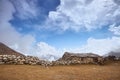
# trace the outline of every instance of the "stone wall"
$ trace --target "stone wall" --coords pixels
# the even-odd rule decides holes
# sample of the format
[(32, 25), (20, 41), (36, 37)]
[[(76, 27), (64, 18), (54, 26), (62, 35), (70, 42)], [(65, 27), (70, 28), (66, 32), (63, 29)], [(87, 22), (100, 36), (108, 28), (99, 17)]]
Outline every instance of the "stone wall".
[(38, 57), (30, 56), (22, 56), (8, 55), (0, 55), (0, 64), (10, 64), (21, 65), (25, 64), (23, 65), (41, 65), (46, 67), (47, 66), (52, 66), (52, 62), (40, 59)]
[(53, 61), (52, 62), (44, 60), (40, 60), (38, 57), (28, 56), (22, 56), (8, 55), (0, 55), (0, 64), (16, 64), (23, 65), (21, 64), (30, 65), (41, 65), (46, 67), (47, 66), (51, 66), (62, 65), (66, 65), (81, 64), (90, 64), (88, 63), (97, 64), (103, 64), (103, 60), (105, 60), (101, 57), (95, 57), (97, 58), (89, 57), (75, 57), (75, 56), (64, 58), (65, 59), (60, 58), (59, 60)]
[(29, 64), (30, 65), (39, 64), (40, 61), (39, 58), (31, 56), (23, 56), (25, 57), (21, 56), (9, 55), (0, 55), (0, 64)]
[(73, 53), (65, 52), (63, 56), (59, 59), (58, 60), (53, 62), (53, 65), (65, 65), (78, 64), (104, 64), (104, 58), (101, 56), (91, 53), (82, 54), (78, 53), (77, 54)]
[(104, 58), (100, 57), (95, 57), (97, 58), (91, 57), (80, 57), (82, 58), (74, 57), (75, 58), (72, 57), (66, 60), (60, 59), (52, 62), (52, 65), (68, 65), (81, 64), (101, 64), (99, 65), (104, 64)]

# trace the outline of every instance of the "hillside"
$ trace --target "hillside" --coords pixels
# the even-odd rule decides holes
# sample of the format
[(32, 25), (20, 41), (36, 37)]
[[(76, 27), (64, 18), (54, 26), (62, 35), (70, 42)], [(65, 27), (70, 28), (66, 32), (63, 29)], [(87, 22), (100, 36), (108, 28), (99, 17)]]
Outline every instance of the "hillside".
[(24, 55), (10, 48), (4, 44), (0, 42), (0, 55), (13, 55), (20, 56), (24, 56)]

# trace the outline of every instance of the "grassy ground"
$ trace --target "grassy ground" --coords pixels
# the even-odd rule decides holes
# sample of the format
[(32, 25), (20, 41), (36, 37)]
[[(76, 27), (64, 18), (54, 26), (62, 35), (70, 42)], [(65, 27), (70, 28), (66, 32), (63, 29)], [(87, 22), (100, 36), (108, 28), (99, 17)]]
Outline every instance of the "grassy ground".
[(36, 66), (26, 65), (0, 65), (0, 80), (120, 80), (120, 62), (114, 62), (116, 63), (112, 63), (107, 65), (102, 66), (96, 65), (81, 65), (65, 66), (55, 66), (47, 68), (37, 65)]

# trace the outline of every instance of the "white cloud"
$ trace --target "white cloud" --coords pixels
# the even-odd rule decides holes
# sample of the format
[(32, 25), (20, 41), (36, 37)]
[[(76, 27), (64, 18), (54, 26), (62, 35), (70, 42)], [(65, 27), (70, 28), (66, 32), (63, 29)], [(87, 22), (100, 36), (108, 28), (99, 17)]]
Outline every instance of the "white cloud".
[[(4, 23), (2, 22), (7, 21), (13, 18), (12, 13), (15, 12), (13, 5), (9, 2), (4, 0), (1, 0), (0, 3), (0, 23)], [(6, 12), (7, 15), (5, 15)], [(7, 5), (7, 6), (6, 7), (6, 5)], [(0, 27), (1, 27), (1, 26), (0, 25)]]
[(70, 49), (65, 48), (67, 49), (56, 49), (56, 48), (52, 46), (47, 44), (48, 43), (42, 42), (37, 43), (37, 44), (34, 48), (34, 50), (31, 50), (35, 53), (33, 54), (44, 59), (50, 60), (54, 60), (59, 58), (63, 56), (61, 55), (65, 54), (63, 53), (67, 51), (67, 52), (80, 53), (88, 53), (90, 52), (101, 55), (104, 55), (110, 52), (111, 51), (117, 51), (115, 50), (120, 51), (118, 50), (120, 47), (120, 37), (114, 37), (114, 36), (111, 38), (97, 39), (93, 38), (89, 38), (87, 41), (87, 43), (79, 47), (72, 49), (74, 48)]
[(120, 25), (118, 26), (117, 27), (114, 23), (113, 25), (110, 25), (109, 29), (112, 33), (113, 31), (113, 34), (118, 35), (120, 35)]
[(69, 51), (74, 52), (78, 52), (83, 53), (81, 52), (85, 53), (89, 53), (90, 52), (95, 53), (100, 55), (104, 55), (110, 52), (111, 51), (118, 50), (116, 49), (120, 48), (120, 37), (112, 37), (112, 38), (98, 39), (93, 38), (89, 38), (87, 41), (87, 44), (84, 45), (79, 48), (68, 50)]
[(88, 39), (88, 44), (87, 42), (86, 48), (88, 48), (88, 51), (92, 51), (102, 55), (102, 54), (106, 54), (110, 51), (114, 50), (120, 47), (120, 37), (111, 37), (113, 38), (99, 39), (94, 39), (92, 38)]
[(13, 27), (9, 22), (9, 21), (13, 19), (13, 14), (15, 11), (14, 7), (13, 6), (9, 1), (10, 0), (1, 0), (0, 3), (0, 42), (2, 42), (11, 47), (15, 49), (20, 52), (27, 54), (29, 54), (29, 48), (31, 47), (32, 43), (34, 43), (35, 40), (33, 36), (31, 35), (24, 35), (16, 31)]
[(39, 44), (38, 42), (36, 46), (35, 44), (33, 51), (32, 49), (32, 53), (35, 53), (30, 55), (35, 55), (41, 58), (49, 60), (54, 60), (58, 58), (59, 56), (60, 58), (61, 53), (62, 52), (58, 50), (54, 47), (44, 42), (39, 42)]
[(101, 56), (106, 54), (110, 52), (111, 51), (116, 51), (114, 50), (120, 51), (120, 50), (118, 50), (120, 47), (120, 37), (114, 37), (114, 36), (111, 38), (97, 39), (93, 38), (89, 38), (87, 41), (87, 43), (79, 47), (72, 49), (74, 48), (70, 49), (65, 48), (67, 49), (56, 49), (56, 48), (52, 46), (47, 44), (48, 43), (42, 42), (37, 43), (37, 44), (32, 51), (34, 51), (35, 55), (44, 58), (42, 59), (52, 60), (60, 58), (64, 53), (64, 52), (68, 51), (66, 52), (81, 53), (88, 53), (90, 52), (101, 55)]
[(40, 10), (38, 10), (37, 1), (38, 0), (30, 0), (32, 1), (24, 0), (11, 0), (14, 5), (15, 8), (17, 12), (17, 16), (22, 19), (26, 19), (33, 18), (37, 17)]
[(48, 23), (58, 27), (58, 29), (67, 30), (67, 29), (71, 29), (77, 31), (78, 31), (82, 28), (84, 28), (88, 30), (96, 29), (97, 28), (101, 28), (102, 26), (111, 24), (115, 23), (119, 23), (119, 18), (116, 17), (120, 17), (120, 6), (117, 4), (112, 0), (61, 0), (61, 2), (56, 11), (53, 11), (49, 12), (49, 17), (47, 23), (48, 25)]

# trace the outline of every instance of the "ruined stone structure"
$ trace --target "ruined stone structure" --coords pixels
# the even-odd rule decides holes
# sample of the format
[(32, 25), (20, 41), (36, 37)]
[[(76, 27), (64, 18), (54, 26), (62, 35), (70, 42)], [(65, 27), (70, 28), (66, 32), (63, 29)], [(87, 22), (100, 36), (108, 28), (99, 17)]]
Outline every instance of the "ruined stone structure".
[(63, 57), (57, 60), (58, 61), (53, 61), (53, 65), (64, 65), (77, 64), (103, 64), (104, 62), (104, 58), (98, 55), (91, 53), (83, 53), (85, 54), (73, 53), (65, 52), (63, 56), (61, 56)]

